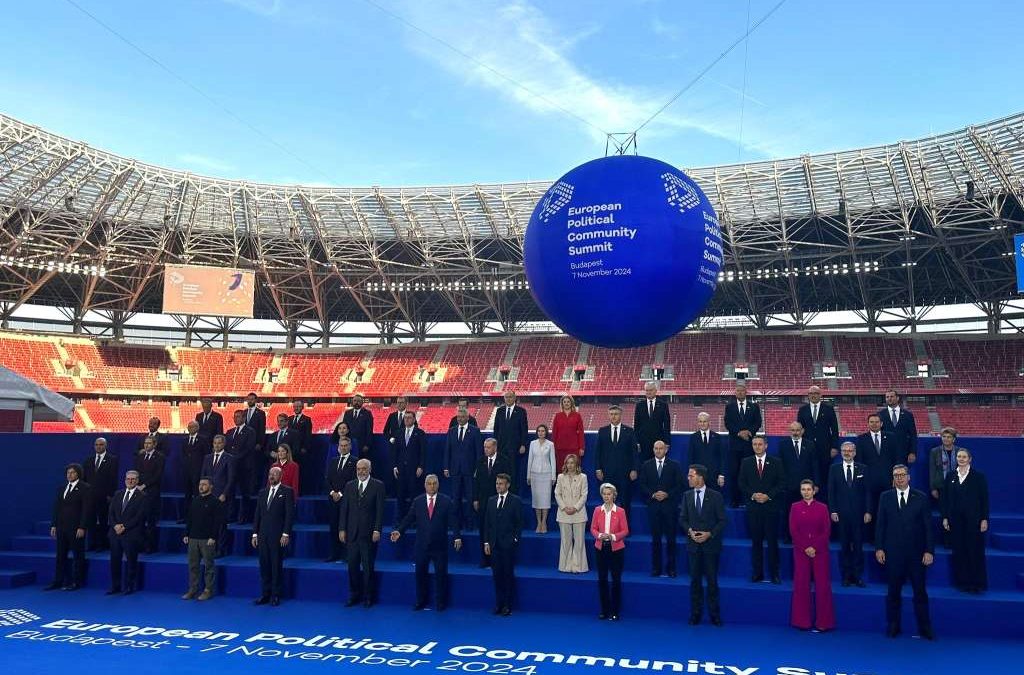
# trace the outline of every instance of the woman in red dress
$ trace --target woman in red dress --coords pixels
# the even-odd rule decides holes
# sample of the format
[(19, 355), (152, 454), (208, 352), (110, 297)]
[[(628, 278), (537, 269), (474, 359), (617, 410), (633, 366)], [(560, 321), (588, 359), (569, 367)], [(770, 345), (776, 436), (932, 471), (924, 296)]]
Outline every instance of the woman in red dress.
[(282, 471), (281, 483), (290, 487), (293, 491), (295, 500), (299, 498), (299, 469), (298, 464), (292, 461), (292, 453), (288, 444), (282, 443), (277, 448), (276, 453), (279, 460), (270, 468), (279, 467)]
[[(818, 631), (832, 630), (835, 624), (830, 578), (829, 539), (831, 525), (828, 508), (824, 503), (814, 499), (815, 486), (812, 480), (803, 480), (800, 484), (801, 500), (792, 505), (789, 516), (789, 523), (793, 541), (794, 568), (793, 591), (791, 610), (791, 625), (804, 630), (813, 628)], [(812, 579), (814, 587), (813, 606), (812, 612)]]
[(561, 411), (555, 414), (552, 427), (552, 441), (555, 447), (556, 461), (555, 467), (564, 467), (565, 458), (571, 454), (577, 454), (581, 464), (585, 449), (584, 430), (582, 418), (576, 409), (574, 399), (569, 395), (564, 395), (561, 399)]

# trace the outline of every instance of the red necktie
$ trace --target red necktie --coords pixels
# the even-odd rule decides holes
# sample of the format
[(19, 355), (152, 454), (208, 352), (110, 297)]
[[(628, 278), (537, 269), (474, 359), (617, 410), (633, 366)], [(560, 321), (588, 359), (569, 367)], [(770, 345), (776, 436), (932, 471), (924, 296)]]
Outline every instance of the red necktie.
[(758, 473), (759, 477), (763, 477), (763, 460), (759, 459), (758, 460)]
[(428, 500), (428, 519), (432, 519), (433, 514), (434, 510), (434, 500), (431, 496)]

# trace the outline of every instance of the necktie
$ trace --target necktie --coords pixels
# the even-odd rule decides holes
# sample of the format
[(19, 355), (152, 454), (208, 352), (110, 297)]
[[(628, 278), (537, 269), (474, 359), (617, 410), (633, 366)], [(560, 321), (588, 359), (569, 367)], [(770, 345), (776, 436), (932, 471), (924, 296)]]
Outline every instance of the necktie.
[(662, 460), (658, 460), (657, 465), (657, 471), (659, 478), (660, 478), (662, 474), (663, 462)]
[(763, 460), (762, 458), (758, 458), (758, 473), (759, 477), (763, 477)]
[(412, 429), (411, 427), (406, 429), (405, 440), (407, 446), (411, 437)]
[(873, 434), (874, 444), (877, 453), (880, 454), (880, 442), (879, 435), (876, 433)]
[(432, 496), (428, 498), (428, 519), (432, 519), (433, 514), (434, 510), (434, 497)]
[(698, 516), (701, 512), (702, 506), (702, 490), (698, 490), (696, 493), (696, 509)]
[(905, 493), (901, 492), (900, 493), (900, 508), (901, 510), (905, 508), (906, 506), (906, 500)]
[(491, 473), (493, 472), (493, 466), (494, 460), (492, 456), (488, 461), (488, 472)]
[(618, 428), (616, 425), (612, 430), (612, 440), (613, 444), (617, 444), (618, 442)]
[(510, 420), (512, 412), (512, 408), (511, 406), (507, 406), (507, 420)]
[(277, 442), (279, 445), (282, 441), (282, 438), (284, 434), (284, 430), (282, 429), (278, 432)]
[(499, 496), (499, 498), (497, 507), (499, 511), (500, 510), (503, 509), (504, 501), (505, 497), (506, 496), (503, 495)]
[(853, 480), (853, 476), (852, 465), (847, 464), (846, 469), (846, 478), (848, 485), (852, 486)]
[(812, 407), (812, 418), (815, 423), (817, 421), (818, 413), (818, 406), (819, 405), (815, 404)]
[(359, 415), (360, 409), (356, 408), (354, 414), (354, 419), (357, 419)]
[(703, 442), (705, 445), (708, 444), (708, 435), (706, 431), (702, 432)]
[(798, 439), (794, 444), (797, 457), (799, 460), (800, 454), (800, 443)]
[(101, 465), (102, 459), (101, 455), (96, 455), (95, 460), (95, 465), (96, 469), (99, 469), (100, 465)]
[(146, 456), (145, 458), (147, 462), (151, 460), (152, 456), (152, 452), (147, 452)]
[(254, 408), (249, 407), (247, 417), (247, 422), (251, 422), (251, 419), (253, 414)]
[(464, 440), (465, 427), (464, 426), (460, 426), (459, 428), (459, 432), (458, 439), (460, 443)]
[(212, 466), (215, 468), (217, 465), (219, 461), (220, 455), (222, 453), (216, 453), (215, 452)]
[(898, 417), (897, 412), (895, 407), (891, 407), (890, 410), (891, 417), (894, 427), (898, 422)]
[(210, 415), (210, 413), (205, 413), (203, 421), (204, 425), (205, 424), (208, 422)]
[(189, 445), (194, 445), (195, 443), (196, 437), (197, 436), (193, 435), (191, 437), (190, 435)]
[(345, 456), (339, 456), (339, 460), (337, 469), (339, 473), (340, 472), (341, 472), (344, 466), (345, 460)]
[(267, 507), (269, 509), (272, 502), (276, 493), (276, 491), (277, 487), (275, 486), (273, 487), (272, 487), (270, 492), (268, 496)]
[(361, 481), (360, 484), (359, 489), (359, 493), (360, 497), (364, 496), (366, 483)]
[(64, 495), (63, 499), (67, 499), (67, 498), (69, 494), (72, 489), (72, 484), (68, 482)]
[(125, 507), (129, 500), (131, 495), (131, 491), (126, 491), (123, 499), (122, 506), (122, 510)]
[(649, 400), (649, 417), (653, 418), (654, 404), (654, 400)]
[(741, 416), (745, 416), (745, 403), (741, 402), (739, 405), (739, 411)]

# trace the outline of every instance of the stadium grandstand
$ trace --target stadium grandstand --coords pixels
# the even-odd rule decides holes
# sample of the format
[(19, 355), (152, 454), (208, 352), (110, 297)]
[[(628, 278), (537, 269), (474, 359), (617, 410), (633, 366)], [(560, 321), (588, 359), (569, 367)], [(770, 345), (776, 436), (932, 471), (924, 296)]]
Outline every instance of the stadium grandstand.
[[(963, 433), (1018, 436), (1024, 428), (1024, 304), (1016, 299), (1011, 237), (1024, 226), (1024, 114), (937, 136), (847, 152), (688, 170), (710, 198), (723, 224), (725, 262), (712, 303), (688, 331), (654, 346), (622, 350), (598, 349), (554, 332), (532, 299), (522, 266), (522, 232), (548, 182), (411, 188), (328, 188), (268, 185), (203, 177), (128, 160), (0, 115), (0, 360), (8, 367), (76, 401), (75, 421), (38, 423), (44, 431), (139, 431), (153, 415), (170, 431), (181, 431), (202, 394), (231, 409), (249, 391), (257, 392), (273, 412), (299, 397), (309, 402), (319, 432), (331, 429), (357, 391), (379, 408), (401, 393), (411, 398), (426, 431), (443, 431), (459, 396), (466, 396), (485, 427), (504, 391), (517, 391), (535, 411), (531, 419), (548, 421), (564, 391), (577, 397), (589, 429), (603, 424), (605, 403), (638, 396), (645, 381), (656, 379), (675, 405), (674, 430), (690, 430), (698, 412), (707, 411), (720, 429), (724, 400), (737, 379), (745, 379), (767, 409), (767, 433), (782, 433), (809, 385), (818, 384), (837, 405), (845, 432), (855, 433), (890, 385), (907, 395), (911, 407), (927, 411), (926, 434), (953, 424)], [(160, 314), (164, 264), (233, 266), (256, 274), (254, 319)]]

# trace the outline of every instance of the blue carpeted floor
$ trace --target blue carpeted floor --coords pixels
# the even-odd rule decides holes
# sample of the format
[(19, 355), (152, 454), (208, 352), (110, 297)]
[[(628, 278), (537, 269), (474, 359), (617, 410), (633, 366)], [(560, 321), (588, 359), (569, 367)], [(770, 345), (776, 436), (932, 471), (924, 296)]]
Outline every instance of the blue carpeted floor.
[[(416, 612), (396, 605), (346, 609), (336, 603), (289, 601), (277, 608), (253, 606), (241, 598), (219, 597), (207, 603), (186, 602), (169, 593), (140, 593), (130, 597), (105, 597), (99, 589), (88, 589), (72, 594), (59, 591), (45, 593), (37, 586), (0, 591), (0, 657), (8, 673), (60, 673), (88, 671), (106, 673), (251, 673), (257, 671), (328, 673), (343, 668), (352, 672), (377, 673), (401, 670), (506, 673), (537, 675), (618, 671), (632, 665), (641, 672), (659, 672), (657, 661), (676, 662), (686, 672), (796, 675), (851, 673), (879, 675), (1022, 672), (1024, 645), (1020, 641), (959, 638), (950, 627), (931, 643), (905, 635), (891, 640), (876, 632), (837, 631), (825, 634), (806, 633), (783, 627), (785, 617), (770, 625), (688, 626), (680, 607), (664, 607), (665, 620), (625, 618), (616, 624), (577, 614), (521, 612), (505, 619), (479, 611)], [(364, 649), (293, 644), (318, 636), (420, 645), (436, 642), (428, 655)], [(70, 621), (154, 628), (139, 635), (129, 628), (83, 631), (72, 628)], [(610, 661), (554, 663), (552, 654), (603, 657)], [(252, 638), (263, 632), (297, 638), (289, 646)], [(194, 634), (199, 631), (238, 633), (237, 637), (205, 639)], [(544, 662), (514, 657), (523, 651), (549, 654)], [(359, 665), (337, 660), (338, 654), (370, 659)], [(76, 636), (76, 641), (33, 639), (27, 637)], [(500, 651), (478, 657), (476, 647)], [(465, 656), (453, 656), (449, 650), (465, 647)], [(9, 611), (24, 610), (38, 619)], [(664, 664), (660, 672), (672, 672), (672, 666)], [(9, 625), (20, 619), (31, 619), (20, 625)], [(157, 634), (159, 628), (178, 632)]]

